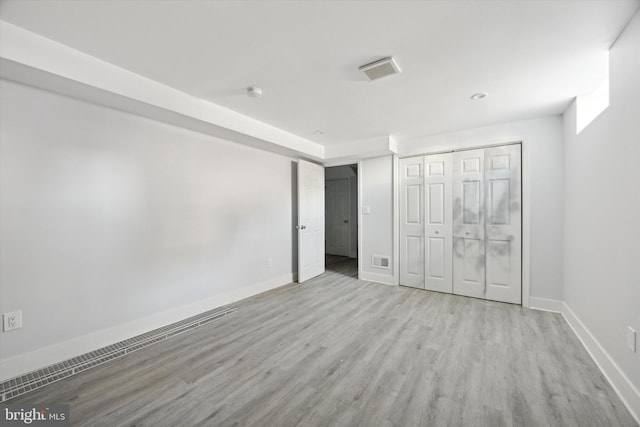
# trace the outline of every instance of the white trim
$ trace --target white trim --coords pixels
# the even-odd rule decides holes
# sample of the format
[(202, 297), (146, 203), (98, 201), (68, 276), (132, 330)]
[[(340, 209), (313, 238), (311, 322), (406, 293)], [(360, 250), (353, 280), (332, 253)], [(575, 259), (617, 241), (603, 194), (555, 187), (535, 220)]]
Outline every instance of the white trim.
[(399, 160), (397, 155), (393, 155), (392, 162), (392, 192), (393, 190), (392, 221), (393, 228), (392, 235), (392, 249), (393, 257), (392, 261), (393, 269), (392, 271), (393, 275), (393, 284), (399, 286), (400, 279), (399, 270), (400, 259), (399, 254), (400, 245), (399, 244), (400, 234), (399, 230), (400, 228), (399, 223), (400, 219), (399, 214)]
[(529, 297), (529, 306), (528, 308), (536, 310), (552, 312), (557, 313), (561, 313), (563, 309), (564, 301), (537, 297)]
[(562, 304), (562, 315), (579, 339), (595, 363), (614, 389), (638, 424), (640, 424), (640, 392), (633, 384), (602, 346), (591, 333), (565, 302)]
[(531, 267), (530, 264), (531, 240), (531, 228), (530, 217), (531, 210), (530, 195), (531, 191), (530, 182), (531, 182), (529, 165), (530, 155), (529, 144), (526, 138), (521, 138), (521, 215), (522, 226), (521, 230), (522, 236), (521, 270), (522, 278), (522, 288), (521, 303), (523, 307), (531, 307), (530, 284)]
[(362, 225), (363, 218), (362, 215), (362, 188), (363, 184), (362, 180), (363, 170), (362, 166), (363, 164), (362, 160), (357, 162), (358, 171), (357, 176), (357, 194), (358, 200), (357, 205), (358, 213), (357, 211), (358, 219), (358, 246), (357, 250), (358, 268), (358, 279), (362, 279), (363, 269), (361, 260), (363, 259)]
[(394, 281), (394, 277), (391, 275), (386, 275), (374, 273), (366, 272), (360, 272), (359, 280), (371, 282), (379, 283), (392, 286), (395, 286)]
[[(358, 214), (359, 210), (358, 195), (359, 190), (358, 186), (359, 164), (356, 164), (356, 171), (355, 176), (349, 176), (349, 225), (350, 230), (349, 235), (349, 258), (358, 259), (358, 246), (360, 230), (359, 225), (359, 218)], [(351, 206), (354, 196), (356, 199), (356, 223), (355, 226), (351, 220), (351, 212), (352, 206)], [(356, 240), (355, 244), (352, 244), (352, 235), (354, 225), (356, 228)], [(352, 183), (355, 178), (356, 186), (355, 195), (351, 192), (352, 187)], [(349, 165), (350, 167), (353, 163)]]
[(38, 349), (34, 351), (9, 358), (0, 361), (0, 381), (2, 381), (93, 351), (150, 331), (185, 319), (196, 315), (293, 282), (293, 278), (291, 272), (262, 282), (238, 288), (195, 303), (152, 315), (147, 317), (58, 343)]
[(522, 138), (518, 137), (519, 138), (512, 138), (501, 140), (497, 140), (491, 143), (479, 145), (473, 144), (453, 145), (449, 148), (438, 147), (437, 149), (417, 152), (412, 151), (408, 152), (413, 154), (400, 155), (398, 159), (403, 159), (417, 157), (421, 157), (465, 151), (482, 149), (503, 147), (505, 146), (522, 144)]

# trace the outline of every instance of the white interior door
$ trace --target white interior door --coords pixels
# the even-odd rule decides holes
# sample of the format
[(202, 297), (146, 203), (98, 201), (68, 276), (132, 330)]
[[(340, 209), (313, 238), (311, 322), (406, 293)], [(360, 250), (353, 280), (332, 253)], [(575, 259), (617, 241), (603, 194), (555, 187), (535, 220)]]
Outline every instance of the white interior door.
[(485, 298), (485, 238), (484, 215), (484, 149), (479, 149), (452, 153), (453, 163), (453, 293), (472, 297)]
[(326, 254), (342, 256), (349, 256), (349, 245), (350, 229), (349, 218), (350, 214), (349, 179), (335, 179), (325, 181), (326, 187), (325, 195), (326, 199), (325, 215), (326, 233)]
[(424, 158), (420, 157), (399, 159), (400, 178), (400, 285), (424, 288), (424, 199)]
[(521, 164), (520, 145), (505, 146), (485, 149), (486, 236), (486, 299), (521, 304), (521, 184)]
[(431, 155), (424, 157), (425, 194), (425, 289), (429, 290), (449, 293), (453, 292), (452, 269), (452, 259), (453, 255), (452, 240), (452, 160), (451, 153)]
[(324, 272), (325, 268), (325, 255), (324, 238), (325, 233), (324, 208), (325, 195), (324, 188), (324, 168), (319, 165), (302, 160), (298, 160), (298, 282), (303, 282)]

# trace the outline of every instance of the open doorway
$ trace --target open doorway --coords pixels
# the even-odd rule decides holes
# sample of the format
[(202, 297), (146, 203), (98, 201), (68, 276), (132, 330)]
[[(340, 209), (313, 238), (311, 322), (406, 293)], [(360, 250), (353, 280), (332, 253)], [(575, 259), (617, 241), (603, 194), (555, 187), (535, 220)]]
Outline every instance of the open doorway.
[(358, 236), (358, 190), (357, 179), (358, 169), (357, 164), (325, 168), (325, 257), (326, 269), (354, 277), (357, 277)]

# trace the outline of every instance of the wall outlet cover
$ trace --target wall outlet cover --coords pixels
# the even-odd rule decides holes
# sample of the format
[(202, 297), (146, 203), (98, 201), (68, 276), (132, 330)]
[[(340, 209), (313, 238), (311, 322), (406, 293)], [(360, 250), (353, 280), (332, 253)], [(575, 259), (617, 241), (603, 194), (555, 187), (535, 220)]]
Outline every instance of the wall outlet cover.
[(22, 311), (18, 311), (8, 312), (3, 314), (3, 331), (5, 332), (21, 328), (22, 326)]

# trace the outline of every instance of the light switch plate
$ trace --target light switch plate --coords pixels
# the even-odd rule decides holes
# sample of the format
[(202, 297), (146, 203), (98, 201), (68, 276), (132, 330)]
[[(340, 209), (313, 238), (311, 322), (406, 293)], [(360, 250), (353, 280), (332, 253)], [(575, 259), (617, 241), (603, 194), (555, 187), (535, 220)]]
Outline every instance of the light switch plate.
[(633, 328), (629, 326), (628, 328), (627, 341), (627, 345), (630, 351), (631, 351), (635, 353), (636, 351), (636, 332)]

